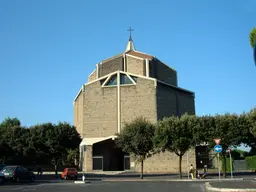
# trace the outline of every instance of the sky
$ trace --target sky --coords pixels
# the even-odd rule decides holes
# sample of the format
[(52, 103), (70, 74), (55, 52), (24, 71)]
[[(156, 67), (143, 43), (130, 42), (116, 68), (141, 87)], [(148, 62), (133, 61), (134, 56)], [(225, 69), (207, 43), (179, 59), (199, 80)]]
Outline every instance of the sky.
[(178, 71), (178, 86), (195, 92), (196, 115), (248, 112), (252, 108), (256, 106), (256, 67), (253, 61), (253, 51), (249, 42), (249, 31), (256, 26), (256, 0), (250, 0), (243, 1), (237, 0), (161, 0), (155, 1), (151, 0), (131, 1), (110, 0), (106, 1), (98, 0), (0, 0), (0, 113), (0, 122), (7, 117), (17, 117), (26, 126), (48, 122), (56, 123), (63, 121), (73, 124), (73, 100), (83, 84), (87, 82), (88, 75), (96, 68), (96, 64), (102, 60), (123, 52), (126, 47), (129, 36), (127, 29), (131, 26), (134, 30), (132, 35), (136, 49), (155, 56)]

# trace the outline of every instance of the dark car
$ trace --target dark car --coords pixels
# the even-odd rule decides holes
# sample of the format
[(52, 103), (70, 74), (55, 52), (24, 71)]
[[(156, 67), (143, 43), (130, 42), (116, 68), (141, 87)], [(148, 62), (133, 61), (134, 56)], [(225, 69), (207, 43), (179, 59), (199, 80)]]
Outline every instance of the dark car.
[(1, 171), (1, 173), (3, 173), (5, 177), (5, 180), (13, 180), (11, 181), (19, 182), (23, 180), (34, 181), (35, 177), (34, 173), (28, 170), (28, 169), (21, 166), (5, 166)]
[[(5, 178), (4, 174), (0, 172), (0, 184), (4, 184)], [(0, 171), (7, 165), (1, 164), (0, 165)]]
[(0, 171), (7, 165), (1, 164), (0, 165)]

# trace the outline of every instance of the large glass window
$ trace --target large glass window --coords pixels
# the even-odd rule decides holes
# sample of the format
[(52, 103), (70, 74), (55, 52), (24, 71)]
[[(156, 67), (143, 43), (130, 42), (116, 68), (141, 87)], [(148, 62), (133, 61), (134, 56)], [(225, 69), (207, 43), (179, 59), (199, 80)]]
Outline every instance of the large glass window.
[[(131, 80), (133, 79), (136, 83), (137, 78), (132, 76), (131, 77), (130, 79), (129, 76), (125, 74), (120, 73), (120, 85), (132, 85), (135, 83)], [(104, 84), (104, 86), (116, 86), (117, 84), (117, 74), (113, 75), (112, 75), (108, 81)], [(100, 82), (103, 84), (103, 80)]]
[(105, 86), (110, 86), (117, 85), (117, 75), (115, 75), (111, 76), (111, 77), (107, 83), (106, 82)]
[(126, 84), (133, 84), (133, 83), (128, 76), (124, 74), (120, 74), (120, 83), (121, 85)]
[(131, 78), (136, 82), (137, 82), (137, 77), (133, 76), (130, 75)]

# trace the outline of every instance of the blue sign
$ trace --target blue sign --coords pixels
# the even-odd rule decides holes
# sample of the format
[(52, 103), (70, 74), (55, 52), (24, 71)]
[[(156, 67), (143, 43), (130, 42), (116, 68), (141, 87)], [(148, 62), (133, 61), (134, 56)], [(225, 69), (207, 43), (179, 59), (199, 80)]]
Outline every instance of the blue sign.
[(222, 146), (220, 145), (216, 145), (214, 146), (214, 150), (217, 154), (218, 153), (222, 152)]

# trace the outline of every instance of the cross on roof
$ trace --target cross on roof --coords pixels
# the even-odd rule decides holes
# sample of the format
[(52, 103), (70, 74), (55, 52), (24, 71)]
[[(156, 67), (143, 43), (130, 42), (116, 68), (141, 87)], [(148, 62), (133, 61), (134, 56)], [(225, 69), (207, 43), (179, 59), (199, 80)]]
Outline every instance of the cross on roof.
[(127, 31), (131, 32), (130, 33), (130, 39), (132, 39), (132, 31), (133, 31), (135, 30), (130, 27)]

